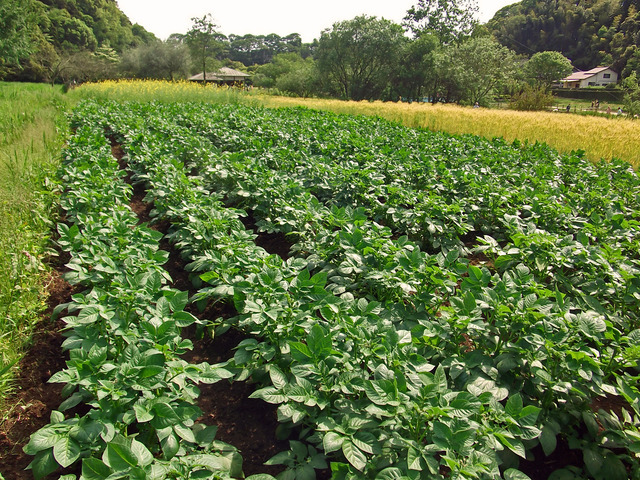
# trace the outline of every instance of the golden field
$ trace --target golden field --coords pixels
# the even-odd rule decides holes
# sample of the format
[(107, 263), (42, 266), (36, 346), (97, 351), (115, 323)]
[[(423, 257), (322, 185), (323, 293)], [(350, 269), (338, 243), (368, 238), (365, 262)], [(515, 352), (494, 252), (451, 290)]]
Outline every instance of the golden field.
[(339, 113), (378, 116), (407, 126), (447, 132), (453, 134), (473, 134), (488, 138), (501, 137), (508, 141), (518, 140), (531, 143), (543, 142), (564, 153), (584, 149), (586, 157), (593, 161), (608, 160), (615, 157), (627, 161), (637, 169), (640, 165), (640, 121), (625, 118), (584, 116), (559, 112), (523, 112), (507, 110), (462, 107), (449, 104), (440, 104), (352, 101), (280, 97), (263, 94), (256, 90), (250, 91), (182, 82), (174, 83), (158, 81), (110, 81), (97, 84), (88, 84), (78, 88), (78, 94), (123, 100), (194, 101), (241, 103), (266, 106), (271, 108), (299, 106)]

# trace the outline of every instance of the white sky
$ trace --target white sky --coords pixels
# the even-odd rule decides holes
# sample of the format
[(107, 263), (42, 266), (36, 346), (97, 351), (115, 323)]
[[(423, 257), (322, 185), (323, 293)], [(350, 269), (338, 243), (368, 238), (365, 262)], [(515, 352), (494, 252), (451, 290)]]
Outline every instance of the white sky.
[[(117, 0), (117, 4), (133, 23), (137, 23), (163, 40), (173, 33), (184, 33), (192, 26), (191, 17), (202, 17), (210, 12), (221, 33), (228, 35), (263, 34), (275, 33), (282, 37), (292, 33), (299, 33), (304, 43), (320, 37), (321, 30), (329, 28), (336, 22), (351, 19), (362, 14), (380, 17), (400, 23), (410, 7), (417, 4), (417, 0), (327, 0), (311, 2), (304, 2), (297, 0), (166, 0)], [(480, 22), (484, 23), (491, 19), (496, 11), (505, 6), (516, 2), (518, 0), (478, 0)]]

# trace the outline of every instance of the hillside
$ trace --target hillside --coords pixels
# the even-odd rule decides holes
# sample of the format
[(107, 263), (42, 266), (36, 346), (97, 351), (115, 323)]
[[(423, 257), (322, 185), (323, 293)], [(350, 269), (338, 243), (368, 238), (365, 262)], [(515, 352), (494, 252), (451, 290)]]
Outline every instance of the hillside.
[(17, 62), (0, 62), (0, 79), (4, 75), (7, 79), (36, 81), (44, 79), (61, 79), (62, 70), (72, 68), (90, 73), (100, 68), (94, 60), (107, 60), (131, 47), (153, 41), (156, 37), (138, 24), (133, 24), (119, 8), (115, 0), (8, 0), (6, 8), (10, 9), (14, 15), (21, 19), (17, 35), (21, 30), (29, 32), (21, 39), (27, 41), (30, 46), (27, 52), (20, 55)]
[(499, 10), (487, 26), (502, 44), (519, 53), (529, 56), (539, 51), (552, 50), (558, 51), (572, 60), (573, 65), (580, 69), (588, 69), (598, 65), (608, 65), (625, 76), (634, 71), (640, 72), (640, 0), (524, 0)]
[(114, 0), (36, 0), (35, 4), (41, 4), (45, 12), (39, 24), (42, 32), (49, 36), (54, 47), (59, 50), (85, 48), (93, 51), (99, 46), (107, 44), (119, 53), (129, 47), (145, 42), (155, 37), (138, 24), (132, 24), (128, 18), (119, 8)]

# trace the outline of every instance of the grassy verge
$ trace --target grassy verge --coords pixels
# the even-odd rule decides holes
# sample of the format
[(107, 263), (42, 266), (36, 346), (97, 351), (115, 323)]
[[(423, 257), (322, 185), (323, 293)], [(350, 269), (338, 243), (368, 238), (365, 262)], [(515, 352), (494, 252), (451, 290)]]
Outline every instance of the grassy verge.
[(627, 161), (637, 169), (640, 165), (640, 122), (624, 118), (569, 115), (563, 112), (521, 112), (499, 109), (476, 109), (451, 105), (412, 104), (389, 102), (351, 102), (347, 101), (277, 97), (225, 88), (207, 87), (186, 83), (173, 84), (166, 82), (107, 82), (80, 87), (76, 94), (80, 96), (94, 96), (116, 100), (197, 101), (260, 104), (270, 107), (300, 106), (343, 113), (379, 116), (412, 127), (421, 127), (457, 134), (474, 134), (489, 138), (502, 137), (508, 141), (519, 140), (523, 142), (544, 142), (563, 153), (582, 149), (591, 161), (609, 160), (614, 157)]
[(0, 371), (0, 407), (10, 390), (13, 367), (21, 357), (30, 338), (33, 329), (46, 305), (46, 288), (50, 276), (43, 260), (48, 253), (51, 219), (54, 215), (56, 204), (50, 181), (58, 163), (60, 150), (66, 134), (66, 121), (63, 114), (70, 108), (71, 100), (63, 94), (60, 88), (53, 88), (47, 85), (0, 83), (0, 253)]

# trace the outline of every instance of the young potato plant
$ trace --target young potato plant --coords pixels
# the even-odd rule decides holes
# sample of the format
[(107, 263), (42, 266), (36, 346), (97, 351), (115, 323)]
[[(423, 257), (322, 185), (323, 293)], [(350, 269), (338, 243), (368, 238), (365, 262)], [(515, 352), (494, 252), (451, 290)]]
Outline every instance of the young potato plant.
[[(582, 453), (583, 464), (561, 467), (552, 477), (626, 478), (638, 471), (639, 283), (639, 183), (637, 175), (620, 161), (594, 167), (576, 155), (561, 156), (540, 144), (530, 146), (405, 129), (380, 121), (301, 110), (268, 110), (234, 106), (89, 104), (87, 116), (123, 140), (136, 178), (146, 183), (156, 218), (171, 221), (169, 238), (182, 251), (199, 291), (195, 300), (233, 302), (238, 315), (228, 321), (214, 320), (217, 335), (233, 326), (250, 334), (223, 369), (258, 384), (253, 396), (277, 405), (282, 435), (289, 434), (292, 448), (271, 460), (287, 467), (281, 478), (313, 478), (325, 460), (336, 478), (528, 478), (523, 472), (537, 449), (550, 456), (561, 443)], [(240, 221), (249, 211), (259, 231), (284, 233), (292, 240), (291, 258), (284, 260), (259, 248)], [(616, 413), (595, 406), (617, 396), (625, 405)]]
[[(158, 249), (160, 234), (138, 224), (138, 218), (125, 208), (131, 189), (118, 186), (124, 180), (102, 134), (95, 129), (79, 127), (71, 141), (65, 162), (66, 189), (61, 202), (72, 225), (60, 224), (60, 246), (71, 253), (69, 282), (86, 286), (85, 292), (74, 295), (71, 302), (58, 308), (58, 314), (65, 309), (71, 314), (64, 318), (66, 339), (62, 347), (70, 353), (67, 368), (53, 376), (50, 382), (65, 383), (63, 394), (67, 398), (51, 416), (51, 422), (33, 435), (24, 450), (35, 457), (30, 466), (36, 478), (42, 478), (58, 469), (72, 467), (80, 461), (83, 478), (236, 478), (242, 474), (242, 459), (235, 448), (215, 440), (216, 429), (196, 422), (201, 413), (195, 402), (200, 393), (196, 384), (216, 382), (233, 374), (222, 365), (189, 364), (180, 357), (192, 347), (191, 341), (181, 338), (180, 330), (198, 321), (184, 310), (189, 294), (168, 287), (169, 276), (160, 266), (167, 261), (167, 253)], [(77, 201), (76, 192), (87, 192), (96, 191), (95, 201)], [(86, 413), (64, 414), (81, 403), (85, 405)], [(66, 168), (74, 163), (76, 156), (80, 159), (77, 168)], [(70, 474), (63, 478), (76, 478)]]
[[(303, 270), (294, 281), (288, 281), (287, 263), (275, 269), (267, 263), (262, 273), (250, 273), (247, 280), (235, 281), (231, 288), (219, 286), (206, 292), (222, 294), (231, 290), (239, 314), (237, 321), (239, 326), (270, 340), (260, 343), (256, 340), (247, 340), (239, 345), (233, 360), (242, 369), (238, 379), (251, 375), (256, 378), (261, 370), (267, 373), (273, 386), (256, 391), (255, 396), (280, 405), (278, 412), (281, 421), (292, 426), (317, 422), (318, 410), (328, 410), (332, 404), (338, 405), (330, 418), (340, 418), (348, 404), (339, 399), (346, 388), (356, 387), (351, 393), (361, 396), (357, 412), (369, 404), (391, 405), (394, 411), (400, 404), (399, 400), (392, 400), (382, 395), (391, 384), (386, 379), (361, 381), (371, 375), (371, 371), (387, 371), (385, 351), (391, 352), (398, 348), (400, 337), (392, 323), (378, 323), (382, 333), (372, 335), (367, 317), (377, 315), (378, 307), (365, 301), (358, 302), (357, 320), (352, 316), (346, 319), (345, 329), (335, 334), (355, 350), (346, 358), (338, 358), (336, 363), (324, 366), (326, 356), (333, 351), (331, 336), (317, 325), (317, 320), (308, 323), (314, 310), (329, 318), (334, 317), (343, 302), (322, 288), (327, 277), (324, 273), (318, 281)], [(383, 449), (373, 433), (366, 433), (364, 423), (359, 422), (350, 439), (341, 443), (338, 450), (346, 457), (348, 468), (357, 472), (368, 468), (372, 473), (381, 469), (377, 462), (373, 461), (366, 455), (382, 455)], [(463, 444), (451, 444), (451, 465), (455, 468), (469, 468), (456, 450), (462, 448)], [(189, 227), (184, 230), (202, 232), (195, 224), (197, 216), (193, 213), (188, 218)], [(199, 245), (210, 248), (203, 240), (207, 235), (191, 238), (190, 246)], [(438, 459), (428, 456), (431, 468), (437, 472)], [(194, 206), (193, 212), (201, 211), (206, 202), (204, 198)], [(397, 360), (398, 370), (404, 365), (414, 366), (414, 362)], [(287, 381), (286, 370), (301, 373)], [(366, 422), (376, 431), (381, 420)], [(496, 472), (496, 459), (489, 458), (488, 464)], [(218, 275), (204, 275), (207, 281), (218, 280)], [(282, 458), (293, 459), (301, 455), (283, 454)], [(325, 453), (335, 452), (328, 445), (323, 443)], [(336, 377), (336, 373), (344, 370), (353, 373)], [(316, 378), (308, 376), (310, 371), (319, 370)], [(369, 339), (364, 345), (357, 344), (356, 339)], [(418, 473), (423, 467), (415, 463), (413, 470)], [(159, 186), (152, 182), (155, 188), (163, 190), (170, 185)], [(408, 396), (396, 394), (395, 398), (408, 400)], [(310, 286), (314, 297), (305, 297)], [(275, 367), (279, 363), (287, 367), (284, 371)], [(306, 343), (292, 340), (307, 337)], [(405, 332), (404, 339), (411, 338), (410, 332)], [(288, 365), (292, 360), (303, 365)], [(181, 228), (179, 238), (187, 234)], [(216, 231), (217, 225), (209, 225), (210, 229)], [(320, 440), (320, 431), (317, 426), (318, 433), (314, 434)], [(162, 176), (158, 174), (157, 181), (162, 182)], [(364, 410), (355, 416), (368, 414)], [(349, 431), (337, 429), (344, 435)], [(408, 388), (405, 380), (402, 389)], [(382, 465), (387, 465), (389, 460), (384, 460)], [(402, 445), (391, 450), (403, 449)], [(393, 410), (389, 417), (396, 416)], [(434, 449), (432, 456), (440, 450)], [(257, 255), (254, 261), (261, 261)]]

